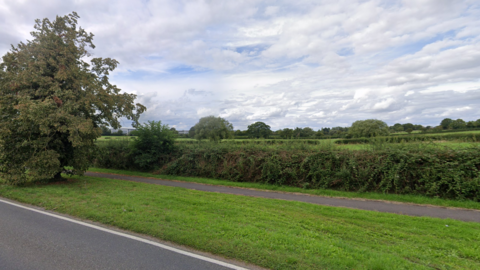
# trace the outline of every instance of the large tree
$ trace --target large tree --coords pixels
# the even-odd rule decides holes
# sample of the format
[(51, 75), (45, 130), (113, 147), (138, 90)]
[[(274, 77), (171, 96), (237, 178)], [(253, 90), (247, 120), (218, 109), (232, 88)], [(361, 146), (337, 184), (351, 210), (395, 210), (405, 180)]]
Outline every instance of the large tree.
[(475, 128), (476, 126), (476, 122), (474, 121), (468, 121), (466, 125), (467, 128)]
[(412, 129), (412, 132), (415, 128), (415, 126), (411, 123), (407, 123), (402, 125), (405, 131), (408, 129)]
[(247, 131), (250, 137), (257, 138), (268, 138), (271, 134), (272, 132), (270, 126), (266, 124), (263, 122), (256, 122), (250, 125), (249, 124)]
[(306, 127), (304, 128), (303, 128), (301, 133), (301, 137), (308, 138), (310, 138), (314, 136), (315, 135), (315, 131), (311, 128), (310, 127)]
[(467, 126), (466, 122), (462, 119), (456, 119), (458, 120), (454, 120), (449, 124), (449, 128), (456, 129), (463, 129), (467, 127)]
[(108, 58), (92, 58), (90, 64), (84, 61), (89, 54), (87, 48), (95, 48), (92, 34), (77, 26), (78, 15), (74, 12), (66, 16), (57, 17), (53, 22), (48, 19), (36, 20), (35, 31), (31, 32), (33, 39), (26, 42), (21, 42), (3, 57), (3, 61), (0, 65), (0, 177), (13, 184), (46, 179), (62, 179), (60, 174), (67, 166), (73, 168), (70, 173), (80, 175), (89, 167), (93, 158), (94, 140), (100, 136), (102, 126), (108, 125), (115, 129), (120, 127), (119, 118), (124, 117), (136, 123), (140, 114), (146, 109), (142, 104), (133, 104), (136, 96), (132, 94), (120, 93), (120, 89), (109, 82), (109, 72), (113, 71), (119, 63), (115, 60)]
[(380, 120), (374, 119), (368, 119), (366, 120), (359, 120), (354, 122), (348, 132), (353, 137), (374, 137), (378, 136), (387, 135), (389, 134), (388, 125), (384, 122)]
[(440, 127), (441, 125), (443, 129), (445, 129), (449, 128), (449, 126), (453, 121), (453, 120), (449, 118), (446, 118), (442, 120), (440, 124)]
[(294, 130), (289, 128), (285, 128), (282, 130), (277, 131), (277, 135), (278, 133), (280, 137), (286, 139), (291, 139), (294, 134)]
[(395, 123), (392, 127), (393, 130), (397, 132), (399, 132), (404, 131), (404, 127), (403, 125), (399, 123)]
[(198, 123), (193, 127), (195, 136), (194, 134), (195, 139), (199, 140), (206, 139), (217, 142), (223, 139), (233, 138), (233, 125), (226, 120), (220, 117), (211, 116), (207, 116), (200, 119)]

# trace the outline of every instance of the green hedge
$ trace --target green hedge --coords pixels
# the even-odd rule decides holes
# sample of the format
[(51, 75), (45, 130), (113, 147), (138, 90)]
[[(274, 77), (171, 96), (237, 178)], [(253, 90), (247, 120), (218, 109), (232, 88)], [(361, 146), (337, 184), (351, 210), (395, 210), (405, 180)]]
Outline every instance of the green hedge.
[[(190, 148), (180, 148), (172, 154), (163, 156), (159, 159), (157, 173), (162, 174), (215, 178), (246, 182), (258, 182), (309, 188), (322, 188), (362, 192), (377, 192), (403, 194), (420, 194), (451, 199), (465, 199), (480, 201), (480, 149), (460, 150), (452, 150), (436, 149), (417, 151), (394, 149), (375, 151), (322, 150), (318, 151), (299, 151), (239, 149), (233, 151), (223, 147)], [(126, 151), (125, 145), (112, 144), (107, 147), (103, 145), (99, 147), (98, 156), (94, 165), (98, 167), (122, 169), (136, 169), (133, 161)]]
[[(251, 145), (258, 144), (256, 145), (264, 144), (268, 145), (281, 144), (306, 144), (315, 145), (324, 144), (325, 142), (324, 140), (314, 139), (247, 139), (243, 140), (233, 140), (223, 141), (219, 143), (226, 144), (224, 143), (231, 144), (244, 145), (251, 144)], [(193, 140), (187, 141), (177, 141), (176, 144), (194, 144), (211, 143), (207, 140), (199, 141)]]
[(338, 144), (352, 144), (369, 143), (373, 141), (381, 141), (385, 143), (391, 143), (412, 142), (419, 141), (417, 142), (440, 141), (453, 141), (476, 142), (480, 142), (480, 133), (465, 133), (459, 134), (451, 133), (449, 134), (421, 135), (415, 135), (392, 137), (379, 137), (370, 139), (366, 138), (344, 139), (336, 140), (335, 143)]

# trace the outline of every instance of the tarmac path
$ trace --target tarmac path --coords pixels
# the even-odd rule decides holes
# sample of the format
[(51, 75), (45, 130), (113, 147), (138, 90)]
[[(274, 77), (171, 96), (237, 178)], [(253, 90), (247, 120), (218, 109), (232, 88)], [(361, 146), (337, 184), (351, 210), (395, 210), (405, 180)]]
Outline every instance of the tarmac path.
[(123, 180), (183, 188), (209, 192), (213, 192), (238, 195), (295, 201), (324, 205), (374, 211), (415, 216), (420, 216), (440, 218), (447, 218), (472, 222), (480, 222), (480, 211), (456, 208), (449, 208), (434, 206), (373, 200), (326, 197), (306, 194), (269, 191), (233, 187), (219, 186), (188, 182), (165, 180), (152, 178), (92, 172), (85, 172), (86, 176)]

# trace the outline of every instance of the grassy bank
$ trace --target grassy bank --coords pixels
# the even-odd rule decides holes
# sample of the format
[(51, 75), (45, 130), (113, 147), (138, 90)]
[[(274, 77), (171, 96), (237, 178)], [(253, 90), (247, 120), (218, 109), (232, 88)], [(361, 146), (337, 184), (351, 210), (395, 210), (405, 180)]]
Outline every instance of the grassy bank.
[(446, 207), (451, 207), (471, 209), (475, 209), (480, 210), (480, 202), (476, 202), (469, 200), (448, 200), (439, 198), (435, 198), (418, 195), (386, 194), (371, 192), (350, 192), (325, 189), (306, 189), (295, 187), (258, 183), (240, 182), (234, 182), (226, 180), (206, 178), (196, 177), (191, 177), (168, 175), (161, 175), (148, 172), (95, 168), (90, 168), (89, 171), (94, 172), (118, 174), (123, 175), (147, 177), (160, 179), (181, 181), (199, 183), (211, 185), (217, 185), (233, 187), (250, 188), (262, 190), (268, 190), (282, 192), (290, 192), (307, 194), (331, 197), (353, 198), (362, 199), (380, 200), (396, 202), (431, 205)]
[(22, 187), (0, 186), (0, 196), (40, 206), (63, 213), (134, 231), (228, 257), (235, 258), (273, 269), (480, 269), (480, 224), (430, 218), (422, 218), (314, 205), (303, 203), (237, 196), (99, 178), (81, 177), (67, 183)]

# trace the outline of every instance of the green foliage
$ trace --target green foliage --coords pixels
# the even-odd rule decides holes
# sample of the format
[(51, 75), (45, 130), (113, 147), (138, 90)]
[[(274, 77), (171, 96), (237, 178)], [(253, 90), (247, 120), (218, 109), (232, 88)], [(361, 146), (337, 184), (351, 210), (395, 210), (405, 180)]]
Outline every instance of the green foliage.
[(352, 139), (343, 139), (337, 140), (336, 139), (335, 144), (365, 144), (370, 142), (370, 140), (366, 138), (354, 138)]
[(428, 196), (455, 199), (463, 199), (480, 200), (480, 174), (478, 170), (480, 163), (480, 155), (478, 151), (449, 151), (411, 152), (407, 150), (393, 149), (373, 152), (367, 151), (328, 151), (310, 152), (298, 151), (278, 152), (274, 151), (260, 152), (236, 152), (222, 151), (218, 148), (209, 150), (184, 152), (180, 157), (164, 165), (159, 173), (178, 175), (207, 177), (249, 182), (258, 182), (289, 185), (298, 187), (307, 186), (311, 188), (323, 188), (365, 192), (370, 191), (401, 194), (423, 194)]
[(150, 169), (157, 165), (161, 156), (171, 153), (175, 148), (176, 131), (169, 129), (168, 125), (162, 125), (160, 121), (148, 121), (148, 123), (138, 125), (135, 133), (136, 135), (132, 143), (132, 154), (134, 162), (141, 169)]
[(188, 136), (190, 138), (194, 138), (195, 136), (195, 129), (196, 128), (192, 127), (189, 129)]
[(263, 122), (256, 122), (248, 126), (248, 130), (247, 131), (249, 136), (255, 138), (268, 138), (271, 134), (272, 132), (270, 126), (266, 124)]
[[(159, 160), (157, 173), (184, 176), (192, 176), (222, 179), (240, 182), (256, 182), (307, 188), (320, 188), (347, 191), (426, 195), (432, 197), (480, 201), (480, 152), (478, 148), (455, 150), (444, 148), (432, 148), (418, 144), (387, 144), (387, 138), (370, 138), (370, 147), (365, 150), (352, 151), (336, 149), (333, 144), (325, 141), (319, 145), (313, 144), (323, 142), (318, 140), (293, 141), (271, 140), (252, 142), (237, 141), (220, 143), (200, 142), (183, 143), (173, 152)], [(99, 168), (103, 164), (94, 164)]]
[(392, 126), (392, 127), (394, 131), (399, 132), (404, 131), (404, 128), (402, 124), (398, 123), (397, 123)]
[(409, 129), (413, 130), (411, 131), (415, 130), (415, 125), (414, 125), (411, 123), (407, 123), (402, 125), (405, 131), (407, 131)]
[(111, 131), (108, 127), (104, 126), (101, 126), (102, 133), (100, 134), (103, 136), (107, 136), (111, 135)]
[(440, 127), (441, 125), (443, 129), (445, 129), (449, 128), (450, 124), (454, 121), (453, 120), (449, 118), (446, 118), (442, 120), (440, 124)]
[(466, 123), (466, 127), (469, 128), (473, 128), (477, 127), (477, 123), (474, 121), (469, 121)]
[(194, 134), (195, 139), (199, 140), (206, 139), (217, 142), (223, 139), (228, 139), (233, 137), (233, 125), (226, 120), (220, 117), (211, 116), (207, 116), (200, 119), (198, 123), (193, 127), (195, 136)]
[(461, 119), (456, 119), (458, 120), (454, 120), (448, 125), (449, 129), (464, 129), (468, 126), (467, 125), (465, 121)]
[[(279, 130), (276, 132), (280, 138), (287, 139), (294, 139), (292, 138), (299, 139), (312, 138), (316, 137), (318, 138), (322, 137), (327, 134), (331, 135), (336, 134), (334, 135), (338, 135), (344, 132), (344, 128), (336, 127), (336, 128), (320, 130), (316, 132), (311, 128), (309, 127), (302, 128), (298, 127), (294, 129), (286, 128), (282, 130)], [(330, 129), (335, 131), (331, 134), (329, 134)]]
[(100, 143), (97, 141), (98, 146), (96, 151), (95, 158), (93, 163), (97, 166), (105, 168), (129, 169), (141, 169), (137, 168), (132, 155), (131, 154), (131, 148), (130, 141), (128, 137), (124, 137), (117, 139), (112, 140), (110, 136), (104, 139), (106, 140)]
[(388, 127), (388, 125), (384, 122), (380, 120), (372, 119), (368, 119), (366, 120), (359, 120), (354, 122), (348, 132), (351, 136), (355, 138), (364, 137), (369, 137), (384, 136), (389, 134)]
[[(415, 142), (445, 141), (451, 141), (474, 142), (480, 142), (480, 133), (470, 133), (458, 132), (446, 133), (442, 132), (437, 134), (414, 135), (402, 136), (397, 136), (379, 137), (387, 143)], [(334, 144), (354, 144), (369, 143), (372, 139), (362, 138), (357, 138), (353, 139), (346, 139), (336, 140)]]
[(133, 130), (129, 132), (129, 136), (137, 136), (137, 131), (135, 130)]
[(294, 134), (294, 133), (293, 129), (287, 128), (285, 128), (282, 130), (277, 131), (277, 132), (281, 138), (288, 139), (292, 138)]
[(310, 127), (300, 128), (298, 127), (293, 130), (293, 136), (298, 139), (299, 138), (310, 138), (314, 137), (315, 133), (315, 131), (311, 128)]
[(101, 126), (106, 125), (116, 128), (120, 127), (118, 119), (122, 117), (135, 121), (146, 108), (140, 104), (134, 104), (135, 94), (120, 93), (120, 89), (110, 83), (108, 78), (109, 72), (114, 70), (118, 64), (116, 60), (108, 58), (93, 58), (90, 65), (83, 60), (88, 55), (87, 48), (94, 48), (92, 35), (77, 25), (78, 15), (74, 12), (68, 16), (58, 17), (53, 21), (46, 19), (36, 20), (35, 31), (31, 33), (34, 38), (26, 43), (22, 42), (5, 55), (0, 66), (0, 177), (12, 184), (19, 184), (29, 181), (48, 179), (61, 179), (60, 174), (66, 166), (74, 168), (71, 173), (81, 175), (89, 167), (93, 159), (94, 141), (101, 133)]
[[(334, 127), (330, 129), (328, 129), (328, 134), (332, 137), (341, 138), (339, 137), (344, 137), (348, 134), (349, 128), (343, 127)], [(347, 135), (350, 136), (352, 135)]]
[(238, 130), (234, 131), (234, 138), (237, 139), (245, 139), (249, 138), (249, 135), (247, 130), (243, 131), (241, 130)]

